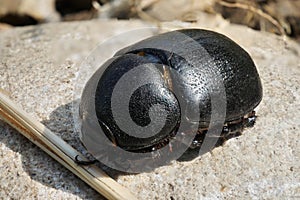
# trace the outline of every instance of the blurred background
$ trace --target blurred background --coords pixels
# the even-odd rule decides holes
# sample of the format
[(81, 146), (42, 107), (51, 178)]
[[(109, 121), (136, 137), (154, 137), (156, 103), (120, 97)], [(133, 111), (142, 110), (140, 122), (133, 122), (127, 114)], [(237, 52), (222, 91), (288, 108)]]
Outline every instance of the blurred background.
[(72, 21), (98, 19), (109, 19), (114, 18), (122, 20), (139, 19), (155, 23), (159, 23), (163, 21), (172, 21), (176, 20), (191, 23), (197, 22), (201, 17), (203, 13), (211, 15), (217, 15), (233, 23), (245, 25), (254, 29), (269, 32), (280, 35), (286, 35), (300, 42), (300, 0), (175, 0), (80, 0), (45, 0), (41, 1), (31, 0), (0, 0), (0, 30), (10, 29), (16, 26), (22, 26), (33, 25), (63, 21)]

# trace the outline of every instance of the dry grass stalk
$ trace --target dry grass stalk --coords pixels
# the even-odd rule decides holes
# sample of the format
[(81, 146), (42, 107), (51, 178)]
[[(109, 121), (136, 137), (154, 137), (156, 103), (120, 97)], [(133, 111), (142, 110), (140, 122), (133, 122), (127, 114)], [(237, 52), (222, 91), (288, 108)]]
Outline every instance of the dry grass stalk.
[(86, 160), (81, 154), (74, 149), (68, 144), (59, 137), (53, 133), (42, 124), (30, 116), (17, 105), (10, 100), (7, 96), (0, 92), (0, 118), (1, 118), (21, 133), (31, 141), (72, 172), (88, 184), (98, 192), (104, 196), (109, 199), (136, 199), (127, 189), (119, 184), (111, 178), (96, 166), (92, 165), (85, 166), (76, 164), (74, 160), (77, 155), (79, 156), (80, 160)]

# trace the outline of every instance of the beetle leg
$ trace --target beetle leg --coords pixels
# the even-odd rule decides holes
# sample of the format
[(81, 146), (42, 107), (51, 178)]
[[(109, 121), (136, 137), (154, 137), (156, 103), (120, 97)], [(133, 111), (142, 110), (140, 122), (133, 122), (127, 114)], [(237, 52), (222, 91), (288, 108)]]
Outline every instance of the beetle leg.
[(114, 146), (117, 146), (117, 142), (115, 137), (114, 136), (114, 135), (110, 129), (105, 123), (98, 119), (99, 123), (103, 125), (108, 131), (107, 135), (109, 132), (109, 136), (108, 136)]
[(174, 52), (171, 52), (171, 54), (168, 58), (167, 60), (170, 61), (172, 57), (174, 54)]
[(256, 118), (255, 111), (251, 111), (250, 113), (239, 119), (225, 123), (222, 130), (221, 134), (219, 136), (207, 135), (208, 128), (206, 127), (202, 127), (198, 129), (198, 132), (190, 146), (193, 149), (201, 146), (206, 136), (211, 137), (218, 137), (219, 139), (215, 146), (219, 146), (223, 144), (226, 141), (232, 138), (234, 138), (240, 136), (243, 129), (248, 127), (252, 127), (254, 125)]
[(171, 143), (169, 143), (169, 151), (172, 152), (173, 152), (173, 147)]
[(81, 165), (89, 165), (94, 164), (98, 161), (95, 159), (96, 160), (86, 161), (80, 160), (78, 159), (79, 155), (76, 155), (74, 161), (76, 164)]
[(245, 122), (245, 127), (250, 127), (254, 126), (257, 116), (255, 115), (255, 111), (250, 112), (247, 116), (247, 118), (244, 118)]

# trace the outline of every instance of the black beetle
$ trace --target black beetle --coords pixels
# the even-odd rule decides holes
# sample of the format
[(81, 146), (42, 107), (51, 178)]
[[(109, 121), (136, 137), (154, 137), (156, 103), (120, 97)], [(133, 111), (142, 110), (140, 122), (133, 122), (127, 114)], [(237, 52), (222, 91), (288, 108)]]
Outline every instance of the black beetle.
[[(83, 128), (82, 133), (82, 140), (87, 149), (92, 152), (96, 147), (92, 146), (90, 142), (96, 143), (95, 135), (104, 133), (112, 144), (130, 152), (149, 152), (167, 145), (171, 138), (176, 137), (178, 128), (183, 121), (190, 126), (184, 127), (187, 133), (191, 130), (197, 130), (197, 134), (191, 146), (200, 146), (210, 124), (212, 110), (210, 93), (212, 89), (217, 81), (214, 74), (218, 74), (225, 89), (225, 118), (223, 122), (222, 138), (227, 138), (231, 135), (238, 133), (245, 127), (253, 125), (255, 120), (254, 108), (259, 104), (262, 98), (262, 88), (260, 79), (254, 63), (247, 52), (230, 39), (223, 35), (212, 31), (197, 29), (183, 29), (154, 36), (132, 45), (119, 51), (99, 69), (88, 82), (83, 92), (80, 108), (81, 117), (88, 127), (93, 127), (93, 123), (99, 124), (102, 130), (95, 130), (95, 128)], [(149, 136), (143, 131), (136, 130), (134, 134), (126, 132), (134, 124), (145, 129), (151, 123), (161, 123), (159, 115), (150, 117), (151, 113), (159, 114), (164, 113), (161, 117), (165, 119), (163, 126), (159, 131), (152, 127), (147, 130), (158, 131)], [(125, 109), (118, 108), (115, 115), (113, 105), (122, 105), (128, 105)], [(124, 91), (116, 93), (120, 96), (112, 100), (116, 87)], [(136, 71), (125, 79), (125, 75), (135, 70)], [(132, 89), (131, 95), (126, 95), (128, 89)], [(128, 125), (130, 127), (120, 128), (119, 123), (124, 126)], [(186, 104), (180, 105), (179, 98)], [(140, 83), (135, 89), (134, 83)], [(142, 65), (141, 71), (136, 69)], [(91, 115), (95, 115), (92, 121)]]

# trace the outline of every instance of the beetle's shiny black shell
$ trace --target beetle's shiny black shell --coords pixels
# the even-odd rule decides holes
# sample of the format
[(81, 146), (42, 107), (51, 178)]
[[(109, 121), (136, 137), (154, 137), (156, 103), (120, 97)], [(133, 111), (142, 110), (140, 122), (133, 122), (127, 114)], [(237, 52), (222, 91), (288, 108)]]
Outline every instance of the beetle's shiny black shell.
[[(124, 116), (124, 120), (132, 120), (137, 124), (142, 127), (147, 125), (151, 122), (148, 113), (150, 107), (155, 104), (163, 104), (168, 114), (165, 125), (160, 132), (151, 137), (143, 138), (132, 137), (120, 129), (117, 125), (113, 117), (111, 106), (112, 93), (116, 84), (122, 76), (130, 70), (143, 64), (150, 63), (146, 58), (133, 54), (129, 54), (118, 57), (117, 56), (103, 74), (98, 83), (95, 99), (96, 107), (96, 113), (101, 125), (108, 137), (114, 137), (118, 146), (120, 146), (128, 150), (134, 150), (151, 146), (158, 143), (165, 138), (168, 138), (180, 119), (180, 108), (175, 97), (165, 84), (158, 69), (153, 67), (149, 67), (148, 74), (142, 73), (137, 76), (134, 81), (138, 81), (139, 78), (144, 79), (151, 79), (158, 84), (148, 84), (141, 87), (133, 93), (129, 103), (129, 110), (131, 119), (126, 119)], [(119, 101), (124, 101), (120, 97)], [(156, 111), (159, 113), (163, 111)]]
[[(203, 126), (208, 126), (210, 120), (211, 110), (211, 101), (209, 93), (210, 85), (216, 80), (211, 80), (208, 75), (217, 69), (223, 81), (226, 94), (226, 117), (225, 122), (229, 122), (240, 118), (252, 111), (258, 105), (262, 98), (262, 88), (260, 79), (258, 73), (254, 64), (247, 52), (234, 42), (225, 36), (211, 31), (196, 29), (184, 29), (155, 36), (139, 42), (133, 45), (123, 49), (116, 53), (112, 59), (101, 67), (102, 73), (95, 73), (93, 78), (93, 83), (89, 82), (86, 87), (85, 90), (92, 84), (97, 84), (95, 96), (87, 96), (84, 90), (81, 105), (86, 104), (91, 101), (86, 98), (95, 98), (95, 106), (97, 118), (103, 130), (108, 137), (119, 146), (130, 151), (136, 151), (153, 146), (168, 138), (172, 135), (176, 134), (176, 128), (180, 122), (180, 116), (188, 112), (191, 116), (200, 114), (200, 124)], [(129, 110), (132, 120), (137, 124), (141, 126), (145, 126), (150, 123), (150, 119), (148, 115), (148, 109), (154, 104), (163, 104), (167, 112), (167, 120), (162, 130), (154, 136), (147, 138), (141, 138), (133, 137), (122, 131), (115, 122), (112, 115), (111, 104), (111, 98), (113, 90), (116, 84), (121, 77), (130, 70), (144, 63), (160, 63), (169, 66), (177, 72), (175, 73), (170, 72), (172, 84), (179, 88), (179, 93), (188, 103), (189, 107), (182, 111), (176, 97), (173, 93), (170, 87), (163, 78), (163, 71), (160, 67), (149, 69), (148, 74), (141, 73), (137, 78), (144, 79), (156, 79), (157, 84), (150, 84), (140, 88), (134, 94), (129, 103)], [(190, 39), (200, 45), (201, 49), (189, 49)], [(164, 46), (171, 46), (175, 43), (176, 53), (171, 50), (165, 50)], [(178, 33), (183, 34), (189, 39), (178, 41)], [(211, 68), (211, 61), (212, 59), (216, 68)], [(200, 112), (193, 113), (198, 106)], [(200, 105), (193, 102), (198, 102), (200, 99)], [(193, 121), (193, 116), (189, 120)], [(191, 61), (194, 65), (190, 65)]]

